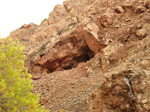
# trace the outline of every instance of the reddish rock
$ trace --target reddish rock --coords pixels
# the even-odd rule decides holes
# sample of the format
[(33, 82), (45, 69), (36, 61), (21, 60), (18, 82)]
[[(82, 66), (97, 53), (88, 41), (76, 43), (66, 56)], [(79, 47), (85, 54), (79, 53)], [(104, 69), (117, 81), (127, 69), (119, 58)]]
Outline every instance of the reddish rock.
[(40, 104), (43, 105), (47, 103), (48, 101), (48, 99), (41, 99)]
[(35, 80), (37, 80), (41, 78), (41, 75), (39, 73), (38, 75), (36, 74), (37, 75), (32, 75), (32, 79)]
[(35, 56), (32, 60), (33, 61), (35, 65), (39, 65), (45, 68), (46, 68), (51, 72), (55, 70), (59, 67), (61, 67), (63, 69), (68, 69), (74, 67), (75, 67), (81, 62), (85, 62), (87, 59), (89, 50), (87, 45), (86, 44), (84, 40), (84, 35), (83, 28), (84, 27), (80, 26), (75, 30), (71, 31), (68, 35), (61, 37), (57, 43), (55, 40), (55, 42), (50, 44), (47, 43), (40, 47)]
[(40, 95), (40, 103), (53, 112), (63, 110), (66, 112), (70, 111), (77, 112), (121, 112), (149, 112), (150, 108), (149, 102), (149, 89), (150, 79), (149, 75), (150, 71), (149, 67), (150, 47), (150, 21), (149, 2), (145, 0), (125, 0), (127, 1), (119, 0), (70, 0), (64, 2), (63, 5), (57, 5), (54, 9), (54, 11), (50, 13), (47, 21), (43, 22), (38, 26), (33, 24), (25, 25), (22, 28), (18, 29), (11, 33), (11, 37), (15, 39), (19, 39), (26, 48), (24, 54), (26, 54), (27, 58), (25, 65), (33, 76), (33, 92)]
[(35, 32), (32, 32), (36, 29), (37, 25), (33, 23), (28, 24), (30, 25), (25, 24), (19, 29), (16, 30), (10, 33), (10, 37), (19, 39), (20, 40), (24, 37), (31, 35)]

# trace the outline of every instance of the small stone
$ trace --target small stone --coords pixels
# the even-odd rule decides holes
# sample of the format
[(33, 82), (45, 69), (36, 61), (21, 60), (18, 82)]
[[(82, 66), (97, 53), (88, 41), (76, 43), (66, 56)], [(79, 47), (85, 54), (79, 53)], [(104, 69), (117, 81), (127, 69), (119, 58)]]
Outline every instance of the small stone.
[(137, 6), (135, 10), (136, 13), (141, 13), (145, 12), (146, 8), (142, 6)]
[(40, 100), (40, 104), (43, 105), (47, 103), (48, 101), (49, 100), (45, 98)]
[(141, 30), (137, 30), (136, 34), (137, 38), (138, 36), (140, 40), (141, 39), (145, 37), (146, 37), (146, 30), (144, 29), (139, 29)]
[(144, 100), (142, 100), (143, 105), (144, 104), (148, 102), (145, 98)]
[(28, 26), (29, 25), (26, 24), (22, 25), (22, 28), (27, 28)]
[(41, 78), (41, 75), (39, 74), (35, 74), (37, 75), (32, 75), (32, 79), (35, 80), (37, 80)]
[(122, 5), (123, 8), (131, 8), (132, 6), (132, 4), (128, 2), (124, 2)]
[(131, 27), (127, 29), (128, 34), (135, 34), (136, 30), (136, 28), (135, 27)]
[(82, 62), (78, 64), (77, 67), (81, 68), (82, 66), (83, 68), (85, 64), (86, 63)]
[(34, 27), (35, 24), (32, 22), (26, 26), (29, 28)]
[(107, 10), (101, 17), (100, 21), (102, 25), (102, 26), (106, 27), (112, 25), (114, 20), (114, 11), (110, 9), (107, 9)]
[(138, 24), (137, 27), (137, 29), (142, 29), (142, 24)]
[(68, 12), (70, 12), (72, 9), (71, 5), (70, 7), (70, 2), (68, 1), (64, 1), (63, 4), (67, 11)]
[(123, 8), (120, 6), (118, 6), (114, 8), (115, 11), (119, 13), (124, 13), (125, 12)]

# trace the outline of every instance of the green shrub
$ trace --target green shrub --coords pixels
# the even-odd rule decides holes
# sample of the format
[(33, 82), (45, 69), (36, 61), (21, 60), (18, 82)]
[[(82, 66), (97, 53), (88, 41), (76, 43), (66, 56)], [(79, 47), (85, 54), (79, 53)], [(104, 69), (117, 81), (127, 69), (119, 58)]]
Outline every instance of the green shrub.
[(39, 96), (32, 93), (31, 90), (32, 89), (31, 82), (31, 76), (28, 72), (26, 68), (25, 70), (24, 63), (25, 57), (22, 53), (24, 49), (18, 41), (16, 42), (15, 42), (10, 38), (6, 38), (8, 39), (0, 39), (1, 43), (0, 41), (0, 112), (48, 112), (44, 108), (40, 106), (39, 101)]
[(47, 20), (47, 18), (46, 18), (44, 19), (43, 19), (41, 23)]

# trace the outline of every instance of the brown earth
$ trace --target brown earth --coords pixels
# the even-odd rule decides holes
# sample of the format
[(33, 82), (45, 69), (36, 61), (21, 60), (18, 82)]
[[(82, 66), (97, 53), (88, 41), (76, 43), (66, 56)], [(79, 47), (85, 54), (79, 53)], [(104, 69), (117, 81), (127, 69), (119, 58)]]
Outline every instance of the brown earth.
[(19, 39), (26, 48), (24, 53), (27, 55), (26, 66), (32, 75), (33, 85), (34, 87), (32, 91), (40, 94), (40, 103), (52, 112), (150, 112), (150, 0), (68, 0), (63, 3), (63, 5), (56, 5), (53, 12), (50, 13), (48, 20), (42, 22), (39, 26), (32, 23), (28, 25), (24, 24), (21, 28), (11, 32), (10, 36), (15, 39)]

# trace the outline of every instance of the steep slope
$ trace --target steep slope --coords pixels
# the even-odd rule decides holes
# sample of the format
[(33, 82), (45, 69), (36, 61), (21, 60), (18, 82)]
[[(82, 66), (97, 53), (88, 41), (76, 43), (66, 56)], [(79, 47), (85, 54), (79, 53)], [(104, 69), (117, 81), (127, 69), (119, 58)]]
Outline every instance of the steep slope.
[(41, 104), (50, 110), (50, 112), (60, 111), (69, 112), (144, 112), (150, 112), (150, 94), (149, 90), (150, 86), (149, 77), (150, 79), (149, 69), (150, 23), (150, 0), (75, 0), (64, 1), (63, 5), (57, 5), (54, 9), (54, 11), (50, 13), (49, 18), (38, 26), (32, 23), (28, 25), (23, 25), (21, 28), (11, 32), (10, 36), (15, 39), (19, 39), (26, 47), (25, 53), (27, 56), (26, 66), (33, 75), (33, 84), (34, 86), (33, 93), (40, 93), (41, 97)]

